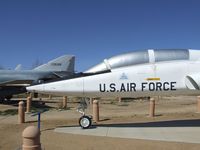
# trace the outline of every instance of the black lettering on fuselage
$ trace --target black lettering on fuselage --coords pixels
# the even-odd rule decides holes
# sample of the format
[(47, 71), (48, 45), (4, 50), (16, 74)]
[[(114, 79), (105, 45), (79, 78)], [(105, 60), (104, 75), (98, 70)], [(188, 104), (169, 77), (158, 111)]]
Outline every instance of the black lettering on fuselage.
[(142, 83), (142, 90), (143, 92), (146, 87), (147, 83), (148, 82), (143, 82), (145, 83)]
[(121, 85), (120, 92), (126, 92), (126, 90), (123, 82)]
[[(100, 84), (99, 85), (99, 91), (102, 92), (134, 92), (132, 91), (136, 92), (137, 90), (136, 91), (137, 84), (133, 82), (131, 83), (122, 83), (117, 86), (116, 83), (104, 84), (106, 83)], [(142, 82), (141, 85), (141, 89), (139, 90), (144, 91), (167, 91), (171, 90), (172, 91), (176, 90), (176, 82)]]
[(132, 91), (136, 91), (136, 84), (134, 83), (130, 83), (130, 89), (131, 93)]
[(106, 90), (106, 85), (104, 83), (102, 88), (102, 84), (99, 84), (100, 93), (101, 92), (105, 92)]
[(141, 84), (141, 91), (149, 90), (150, 91), (163, 91), (176, 90), (176, 86), (175, 88), (176, 82), (162, 82), (164, 83), (160, 82), (144, 82), (142, 83)]
[(115, 85), (116, 87), (115, 83), (111, 83), (110, 86), (110, 92), (115, 92), (116, 90)]
[(171, 82), (171, 89), (172, 91), (176, 90), (175, 86), (176, 82)]
[(149, 91), (155, 91), (155, 83), (151, 82), (149, 84)]
[(163, 85), (163, 89), (164, 91), (168, 91), (170, 89), (169, 86), (169, 82), (164, 82)]
[(162, 91), (162, 83), (161, 82), (157, 82), (156, 85), (156, 91)]
[(129, 92), (129, 83), (127, 83), (126, 90), (126, 92)]

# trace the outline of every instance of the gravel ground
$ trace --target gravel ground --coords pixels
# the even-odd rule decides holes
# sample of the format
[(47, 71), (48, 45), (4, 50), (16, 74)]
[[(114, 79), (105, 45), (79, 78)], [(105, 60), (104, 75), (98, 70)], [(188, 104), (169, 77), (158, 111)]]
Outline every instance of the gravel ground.
[[(75, 111), (78, 103), (73, 101), (69, 101), (67, 110), (61, 110), (57, 109), (60, 103), (60, 98), (54, 98), (53, 100), (49, 100), (45, 99), (46, 104), (45, 108), (48, 108), (48, 110), (41, 114), (41, 142), (43, 149), (48, 150), (100, 150), (104, 149), (109, 150), (132, 150), (136, 149), (145, 150), (153, 150), (157, 149), (162, 150), (195, 150), (200, 149), (200, 144), (194, 144), (171, 142), (167, 142), (144, 140), (130, 139), (114, 138), (91, 136), (74, 135), (70, 134), (55, 133), (53, 130), (57, 127), (64, 126), (78, 125), (77, 121), (80, 116), (78, 112)], [(104, 100), (100, 100), (100, 119), (101, 121), (97, 124), (123, 124), (148, 122), (152, 122), (172, 120), (185, 120), (200, 119), (200, 114), (196, 113), (197, 109), (196, 101), (196, 97), (190, 97), (185, 96), (183, 97), (163, 97), (156, 101), (156, 117), (152, 118), (148, 117), (149, 103), (147, 100), (126, 100), (119, 103), (115, 100), (111, 99)], [(33, 125), (37, 125), (37, 116), (31, 116), (31, 114), (26, 114), (26, 123), (21, 125), (17, 123), (17, 115), (16, 114), (12, 115), (0, 115), (0, 150), (17, 150), (21, 146), (22, 142), (22, 131), (28, 126)], [(16, 110), (17, 106), (18, 100), (12, 100), (11, 104), (0, 104), (0, 111), (3, 112), (9, 109)], [(45, 107), (42, 105), (35, 105), (42, 110)], [(89, 115), (91, 111), (90, 107), (87, 111)]]

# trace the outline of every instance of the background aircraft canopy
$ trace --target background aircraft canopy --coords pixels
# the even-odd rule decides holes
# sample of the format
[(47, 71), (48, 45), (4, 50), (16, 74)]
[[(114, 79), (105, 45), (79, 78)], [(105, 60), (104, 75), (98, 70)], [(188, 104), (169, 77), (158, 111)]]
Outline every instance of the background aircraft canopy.
[(149, 63), (159, 62), (163, 61), (182, 60), (189, 60), (189, 50), (187, 49), (158, 49), (156, 50), (150, 50), (136, 51), (128, 53), (115, 56), (108, 59), (106, 59), (101, 63), (87, 70), (85, 73), (93, 73), (106, 71), (117, 68), (135, 65)]

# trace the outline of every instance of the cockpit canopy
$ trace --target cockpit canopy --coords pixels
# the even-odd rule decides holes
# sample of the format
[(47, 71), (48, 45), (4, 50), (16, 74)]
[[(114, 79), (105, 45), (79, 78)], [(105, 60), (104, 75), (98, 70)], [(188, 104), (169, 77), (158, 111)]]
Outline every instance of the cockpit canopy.
[(159, 49), (155, 50), (150, 50), (136, 51), (128, 53), (115, 56), (108, 59), (106, 59), (101, 63), (91, 68), (84, 73), (93, 73), (105, 71), (117, 68), (135, 65), (148, 63), (152, 63), (164, 61), (184, 60), (189, 60), (189, 50), (187, 49)]

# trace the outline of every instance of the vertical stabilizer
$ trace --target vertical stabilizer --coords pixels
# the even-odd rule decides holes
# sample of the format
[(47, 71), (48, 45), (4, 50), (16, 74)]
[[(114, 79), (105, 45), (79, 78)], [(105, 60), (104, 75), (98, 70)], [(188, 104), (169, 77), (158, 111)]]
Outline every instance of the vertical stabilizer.
[(59, 57), (53, 60), (48, 62), (48, 63), (42, 65), (35, 68), (34, 69), (34, 70), (41, 71), (47, 71), (60, 72), (64, 72), (62, 71), (67, 72), (65, 71), (73, 73), (74, 71), (75, 60), (75, 56), (71, 55), (65, 55), (60, 57)]
[(20, 64), (18, 64), (15, 69), (15, 71), (23, 70), (22, 69), (22, 65)]

